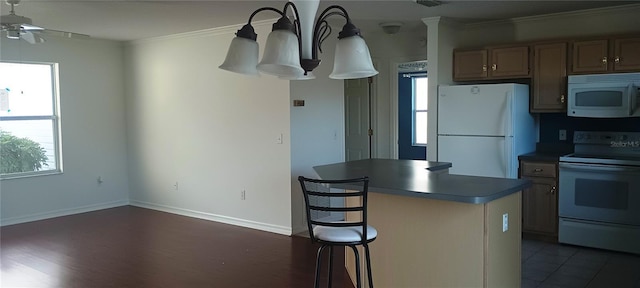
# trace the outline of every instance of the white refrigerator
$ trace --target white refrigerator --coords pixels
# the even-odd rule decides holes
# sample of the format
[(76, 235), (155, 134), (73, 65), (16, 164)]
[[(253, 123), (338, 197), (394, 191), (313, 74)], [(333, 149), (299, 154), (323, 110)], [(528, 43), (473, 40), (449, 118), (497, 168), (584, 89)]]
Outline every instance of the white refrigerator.
[(535, 151), (535, 147), (538, 132), (537, 121), (529, 112), (529, 86), (521, 84), (484, 84), (482, 85), (467, 85), (439, 86), (438, 93), (438, 148), (438, 161), (451, 162), (450, 174), (508, 178), (518, 178), (518, 155)]

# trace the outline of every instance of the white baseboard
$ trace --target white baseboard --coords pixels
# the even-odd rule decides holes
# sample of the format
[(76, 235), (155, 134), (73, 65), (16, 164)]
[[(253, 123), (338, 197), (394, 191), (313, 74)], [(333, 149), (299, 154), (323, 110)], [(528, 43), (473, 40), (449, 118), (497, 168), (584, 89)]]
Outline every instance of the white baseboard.
[(269, 232), (290, 236), (292, 235), (292, 231), (291, 227), (288, 227), (253, 221), (237, 218), (214, 214), (198, 211), (162, 205), (134, 200), (130, 200), (130, 205), (175, 214), (196, 218), (233, 225)]
[(111, 202), (90, 205), (46, 212), (16, 217), (12, 217), (0, 220), (0, 226), (5, 226), (29, 222), (76, 214), (100, 210), (123, 206), (129, 205), (129, 200), (120, 200)]

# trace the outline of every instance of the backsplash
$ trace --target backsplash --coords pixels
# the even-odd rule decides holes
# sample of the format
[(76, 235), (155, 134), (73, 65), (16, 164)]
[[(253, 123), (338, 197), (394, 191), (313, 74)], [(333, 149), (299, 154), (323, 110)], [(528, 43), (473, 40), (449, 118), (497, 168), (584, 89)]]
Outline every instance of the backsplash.
[[(603, 131), (626, 132), (640, 132), (640, 117), (632, 118), (594, 118), (570, 117), (565, 114), (555, 113), (543, 113), (539, 115), (540, 117), (540, 138), (539, 142), (546, 143), (572, 143), (573, 135), (573, 131)], [(567, 130), (567, 141), (559, 141), (559, 129)]]

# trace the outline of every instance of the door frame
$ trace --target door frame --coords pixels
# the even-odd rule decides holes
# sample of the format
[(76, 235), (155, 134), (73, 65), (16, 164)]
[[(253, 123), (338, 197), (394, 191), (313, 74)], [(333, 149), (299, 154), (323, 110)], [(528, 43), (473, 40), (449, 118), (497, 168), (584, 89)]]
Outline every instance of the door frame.
[(390, 116), (390, 140), (392, 148), (392, 155), (393, 159), (398, 159), (399, 155), (399, 147), (398, 143), (399, 139), (398, 122), (398, 99), (399, 95), (398, 90), (398, 75), (400, 71), (397, 67), (401, 64), (422, 61), (427, 61), (424, 56), (408, 56), (406, 57), (391, 58), (390, 63), (390, 73), (389, 77), (390, 89), (389, 93), (390, 97), (390, 109), (391, 107)]

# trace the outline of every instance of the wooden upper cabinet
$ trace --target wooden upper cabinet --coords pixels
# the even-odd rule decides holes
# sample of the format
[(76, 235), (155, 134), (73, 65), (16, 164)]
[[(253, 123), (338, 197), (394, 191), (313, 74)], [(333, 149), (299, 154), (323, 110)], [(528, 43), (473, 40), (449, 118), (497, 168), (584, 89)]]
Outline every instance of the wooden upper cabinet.
[(530, 100), (530, 112), (536, 113), (543, 112), (566, 112), (567, 71), (567, 43), (563, 42), (562, 43), (538, 44), (533, 46), (534, 55), (533, 73), (532, 82), (533, 88), (532, 90), (533, 94)]
[(619, 37), (617, 38), (611, 38), (574, 42), (572, 46), (572, 58), (571, 73), (576, 74), (601, 73), (634, 72), (640, 71), (640, 37)]
[(629, 38), (613, 39), (613, 70), (617, 72), (636, 71), (640, 71), (640, 37), (636, 38)]
[(488, 76), (487, 69), (487, 50), (468, 50), (464, 51), (454, 51), (454, 72), (453, 76), (454, 80), (467, 80), (482, 79)]
[(604, 40), (578, 41), (573, 43), (573, 54), (571, 71), (574, 73), (582, 73), (605, 72), (608, 70), (608, 65), (609, 61), (608, 56), (608, 39), (602, 39)]
[(529, 71), (529, 46), (519, 46), (521, 47), (497, 48), (490, 49), (491, 53), (490, 62), (491, 62), (489, 76), (493, 78), (509, 78), (526, 77), (530, 76)]
[(454, 81), (482, 80), (493, 79), (526, 78), (530, 76), (529, 61), (529, 46), (518, 46), (516, 47), (504, 47), (473, 50), (454, 50), (454, 67), (453, 75)]

